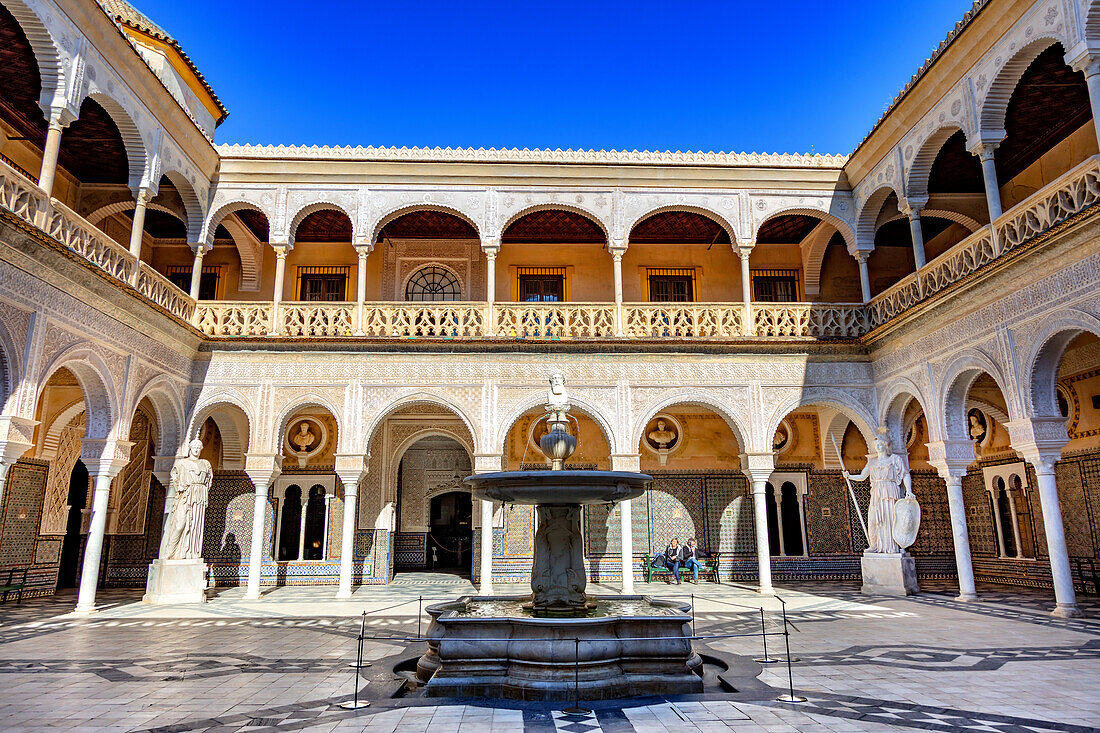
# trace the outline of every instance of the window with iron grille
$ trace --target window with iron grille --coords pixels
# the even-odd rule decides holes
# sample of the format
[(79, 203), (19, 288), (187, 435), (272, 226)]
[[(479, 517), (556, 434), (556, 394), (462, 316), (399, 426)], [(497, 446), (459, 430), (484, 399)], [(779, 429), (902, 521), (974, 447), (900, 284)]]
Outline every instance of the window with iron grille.
[(648, 268), (649, 302), (693, 302), (695, 298), (695, 270), (691, 268)]
[[(220, 265), (204, 265), (200, 274), (199, 293), (199, 300), (215, 300), (219, 298), (220, 276)], [(169, 266), (166, 275), (169, 280), (186, 293), (190, 293), (193, 267), (182, 265), (180, 266)]]
[(565, 298), (565, 288), (566, 268), (535, 268), (526, 267), (518, 269), (519, 301), (524, 302), (562, 302)]
[(752, 270), (751, 276), (753, 300), (757, 302), (796, 302), (800, 300), (799, 287), (799, 270)]
[(443, 267), (433, 265), (422, 268), (415, 272), (408, 282), (405, 293), (405, 301), (461, 301), (461, 285), (454, 273)]
[(298, 266), (297, 273), (299, 301), (346, 301), (347, 284), (350, 273), (350, 266)]

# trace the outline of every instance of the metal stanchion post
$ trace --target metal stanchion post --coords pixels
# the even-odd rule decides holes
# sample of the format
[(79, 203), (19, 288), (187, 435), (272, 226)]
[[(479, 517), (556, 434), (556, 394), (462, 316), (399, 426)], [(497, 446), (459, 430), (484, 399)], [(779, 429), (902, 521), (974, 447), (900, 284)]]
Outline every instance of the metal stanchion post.
[(370, 665), (363, 663), (363, 645), (365, 634), (365, 627), (366, 611), (364, 611), (362, 616), (361, 629), (358, 639), (357, 661), (355, 665), (355, 679), (354, 686), (353, 701), (341, 703), (340, 707), (353, 710), (367, 707), (371, 704), (366, 701), (359, 701), (358, 694), (361, 671), (362, 667)]
[(764, 610), (761, 606), (760, 610), (761, 632), (763, 647), (763, 656), (754, 659), (755, 662), (763, 664), (769, 664), (778, 662), (779, 660), (770, 657), (767, 650), (765, 618), (764, 615)]
[(575, 638), (575, 687), (574, 702), (573, 707), (563, 709), (563, 713), (569, 716), (581, 717), (590, 715), (592, 711), (579, 705), (579, 638)]
[(692, 626), (692, 636), (695, 636), (696, 632), (695, 610), (694, 601), (694, 596), (693, 592), (690, 596), (691, 602)]
[(417, 637), (418, 639), (422, 637), (421, 629), (422, 611), (422, 594), (418, 598), (418, 611), (417, 622), (418, 626)]
[(788, 679), (788, 695), (780, 695), (776, 700), (791, 703), (799, 703), (806, 702), (808, 698), (801, 696), (795, 696), (793, 689), (793, 676), (791, 664), (792, 660), (789, 647), (789, 632), (785, 608), (785, 603), (783, 603), (783, 614), (784, 628), (783, 632), (787, 659)]

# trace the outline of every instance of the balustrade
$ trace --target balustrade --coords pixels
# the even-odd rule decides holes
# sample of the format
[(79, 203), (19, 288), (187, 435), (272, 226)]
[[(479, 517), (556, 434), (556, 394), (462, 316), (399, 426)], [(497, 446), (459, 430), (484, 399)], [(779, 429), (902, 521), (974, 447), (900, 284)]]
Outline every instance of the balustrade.
[(496, 335), (501, 338), (526, 338), (549, 339), (578, 338), (601, 338), (615, 336), (615, 304), (569, 303), (501, 303), (495, 305), (496, 325)]
[(642, 304), (624, 304), (624, 334), (632, 338), (682, 338), (705, 339), (731, 339), (745, 336), (745, 306), (740, 303), (646, 303)]
[(749, 324), (744, 303), (623, 303), (621, 325), (613, 303), (367, 303), (361, 309), (357, 303), (282, 303), (279, 310), (279, 328), (272, 329), (273, 305), (259, 302), (204, 302), (196, 305), (188, 295), (56, 199), (48, 199), (31, 180), (0, 159), (0, 207), (47, 234), (63, 246), (179, 318), (192, 323), (205, 334), (218, 337), (257, 337), (276, 332), (281, 336), (304, 337), (560, 339), (686, 339), (791, 338), (856, 339), (971, 274), (1001, 256), (1100, 201), (1100, 156), (1094, 156), (1064, 175), (870, 301), (868, 305), (801, 303), (754, 303)]

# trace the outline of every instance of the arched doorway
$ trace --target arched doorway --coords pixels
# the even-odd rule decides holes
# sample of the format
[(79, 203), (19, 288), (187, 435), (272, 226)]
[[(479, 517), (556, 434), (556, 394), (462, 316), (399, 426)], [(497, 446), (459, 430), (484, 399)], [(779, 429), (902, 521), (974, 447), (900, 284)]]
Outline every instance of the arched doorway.
[(472, 500), (461, 481), (471, 473), (471, 459), (465, 447), (453, 438), (437, 434), (414, 440), (401, 455), (397, 471), (398, 550), (395, 565), (397, 570), (423, 570), (467, 574), (471, 572), (473, 529)]
[(472, 499), (470, 493), (463, 491), (451, 491), (434, 497), (430, 501), (428, 544), (428, 564), (430, 569), (437, 571), (467, 573), (471, 567), (473, 535), (472, 516)]
[(78, 460), (74, 466), (70, 476), (67, 500), (68, 512), (65, 535), (62, 545), (57, 587), (59, 589), (76, 587), (78, 582), (82, 552), (82, 529), (84, 510), (86, 506), (89, 484), (89, 472), (82, 461)]

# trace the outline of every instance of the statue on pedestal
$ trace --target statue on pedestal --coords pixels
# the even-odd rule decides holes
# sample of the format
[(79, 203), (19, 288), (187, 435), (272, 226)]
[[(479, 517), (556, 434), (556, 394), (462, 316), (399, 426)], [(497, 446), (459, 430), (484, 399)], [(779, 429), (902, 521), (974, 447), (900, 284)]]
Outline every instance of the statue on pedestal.
[(177, 461), (172, 469), (170, 483), (175, 489), (175, 498), (167, 529), (163, 557), (169, 560), (201, 559), (206, 509), (213, 476), (211, 464), (200, 456), (204, 444), (197, 439), (190, 442), (187, 456)]
[[(900, 456), (891, 454), (885, 436), (879, 435), (875, 440), (875, 455), (870, 457), (863, 471), (854, 477), (844, 470), (845, 477), (860, 482), (870, 477), (871, 487), (867, 521), (868, 554), (900, 554), (902, 550), (895, 538), (895, 504), (904, 497), (914, 503), (910, 474)], [(911, 539), (905, 546), (913, 543)], [(906, 516), (906, 525), (910, 523)]]
[(555, 372), (549, 379), (550, 387), (547, 392), (547, 402), (544, 408), (548, 414), (548, 421), (552, 427), (556, 423), (566, 423), (568, 419), (566, 416), (570, 409), (569, 397), (565, 387), (565, 380), (561, 373)]

